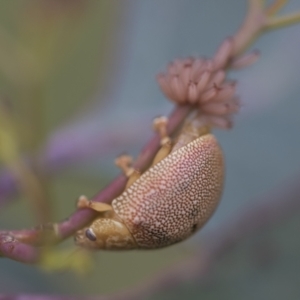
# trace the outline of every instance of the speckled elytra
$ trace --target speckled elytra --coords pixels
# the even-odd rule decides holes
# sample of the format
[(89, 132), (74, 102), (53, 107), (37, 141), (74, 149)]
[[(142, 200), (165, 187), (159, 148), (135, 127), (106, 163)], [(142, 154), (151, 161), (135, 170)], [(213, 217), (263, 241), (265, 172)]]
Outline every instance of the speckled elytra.
[(129, 166), (131, 159), (127, 156), (123, 156), (118, 159), (117, 163), (129, 178), (127, 185), (123, 193), (112, 201), (111, 205), (90, 201), (82, 195), (77, 203), (80, 208), (89, 207), (99, 212), (99, 217), (92, 222), (89, 226), (77, 232), (75, 239), (77, 245), (92, 249), (151, 249), (164, 247), (182, 241), (201, 228), (213, 213), (219, 201), (223, 187), (224, 167), (222, 152), (216, 138), (209, 132), (209, 128), (202, 123), (200, 119), (195, 117), (185, 124), (172, 145), (171, 140), (166, 133), (166, 118), (156, 118), (154, 125), (160, 134), (162, 146), (153, 161), (152, 165), (148, 170), (141, 174)]

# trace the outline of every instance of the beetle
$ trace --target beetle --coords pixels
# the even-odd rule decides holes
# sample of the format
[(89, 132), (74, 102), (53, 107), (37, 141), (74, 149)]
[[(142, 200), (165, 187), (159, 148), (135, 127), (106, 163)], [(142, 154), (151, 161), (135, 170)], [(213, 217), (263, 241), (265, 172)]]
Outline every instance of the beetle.
[(142, 174), (125, 165), (129, 163), (129, 159), (123, 156), (119, 164), (129, 179), (127, 185), (123, 193), (112, 201), (111, 205), (90, 201), (84, 196), (79, 198), (78, 207), (83, 208), (88, 207), (97, 211), (99, 215), (90, 225), (77, 232), (75, 236), (75, 243), (80, 246), (94, 250), (101, 249), (112, 250), (135, 249), (156, 249), (177, 243), (189, 237), (205, 224), (216, 208), (221, 195), (224, 177), (224, 165), (222, 151), (215, 137), (210, 132), (209, 128), (197, 114), (185, 124), (173, 143), (167, 133), (166, 127), (167, 121), (164, 117), (157, 118), (154, 123), (160, 134), (162, 146), (154, 159), (151, 167)]

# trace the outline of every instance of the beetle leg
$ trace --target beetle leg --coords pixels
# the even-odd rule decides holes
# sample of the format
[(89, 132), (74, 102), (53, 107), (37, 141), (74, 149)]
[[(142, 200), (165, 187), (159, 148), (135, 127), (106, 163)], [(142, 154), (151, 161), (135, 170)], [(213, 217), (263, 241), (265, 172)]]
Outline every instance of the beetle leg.
[(135, 170), (131, 167), (133, 160), (132, 156), (124, 154), (121, 155), (115, 159), (115, 165), (118, 166), (127, 177), (130, 177), (134, 171)]
[(158, 132), (160, 136), (160, 139), (161, 147), (154, 158), (153, 161), (152, 165), (156, 164), (166, 157), (171, 152), (172, 146), (171, 140), (167, 133), (167, 123), (168, 121), (166, 117), (157, 117), (159, 118), (155, 118), (153, 122), (153, 126), (154, 130)]
[(126, 183), (126, 188), (127, 188), (135, 182), (141, 175), (141, 174), (138, 170), (134, 169), (133, 169), (132, 173), (128, 178), (127, 185)]
[(128, 178), (127, 185), (126, 183), (126, 188), (128, 187), (139, 178), (141, 174), (140, 173), (137, 169), (135, 169), (131, 166), (133, 160), (131, 156), (124, 154), (115, 159), (115, 163), (123, 172)]
[(83, 195), (78, 198), (77, 205), (78, 208), (90, 208), (98, 212), (103, 212), (112, 211), (113, 209), (111, 205), (104, 203), (93, 201), (89, 200), (86, 196)]
[(190, 120), (186, 121), (178, 135), (176, 140), (174, 141), (174, 145), (172, 148), (172, 152), (173, 152), (193, 141), (199, 137), (207, 134), (211, 131), (210, 130), (206, 116), (204, 116), (200, 113), (194, 115)]
[(152, 166), (156, 164), (166, 157), (168, 156), (171, 151), (172, 147), (172, 145), (171, 141), (167, 141), (166, 143), (161, 146), (153, 160), (152, 165)]
[(155, 131), (159, 133), (161, 140), (161, 145), (163, 145), (169, 142), (170, 142), (170, 138), (167, 133), (167, 125), (168, 121), (167, 117), (163, 116), (159, 117), (158, 117), (153, 120), (153, 127)]

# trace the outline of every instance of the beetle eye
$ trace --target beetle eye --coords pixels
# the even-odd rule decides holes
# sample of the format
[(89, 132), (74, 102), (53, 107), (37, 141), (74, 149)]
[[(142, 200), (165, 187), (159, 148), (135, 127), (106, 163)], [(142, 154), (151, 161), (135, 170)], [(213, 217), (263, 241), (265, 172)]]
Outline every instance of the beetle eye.
[(86, 237), (90, 240), (92, 241), (96, 241), (96, 236), (92, 229), (90, 228), (88, 228), (85, 232)]

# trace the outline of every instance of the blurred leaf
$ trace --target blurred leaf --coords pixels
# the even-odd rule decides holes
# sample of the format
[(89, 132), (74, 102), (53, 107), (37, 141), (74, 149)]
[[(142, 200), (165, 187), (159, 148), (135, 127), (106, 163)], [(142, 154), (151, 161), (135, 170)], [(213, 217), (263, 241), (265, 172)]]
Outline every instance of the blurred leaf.
[(88, 274), (92, 269), (94, 264), (93, 263), (92, 255), (86, 251), (79, 249), (75, 248), (60, 250), (49, 248), (43, 251), (41, 259), (39, 263), (39, 267), (45, 271), (50, 272), (54, 272), (71, 271), (77, 274), (82, 276)]

